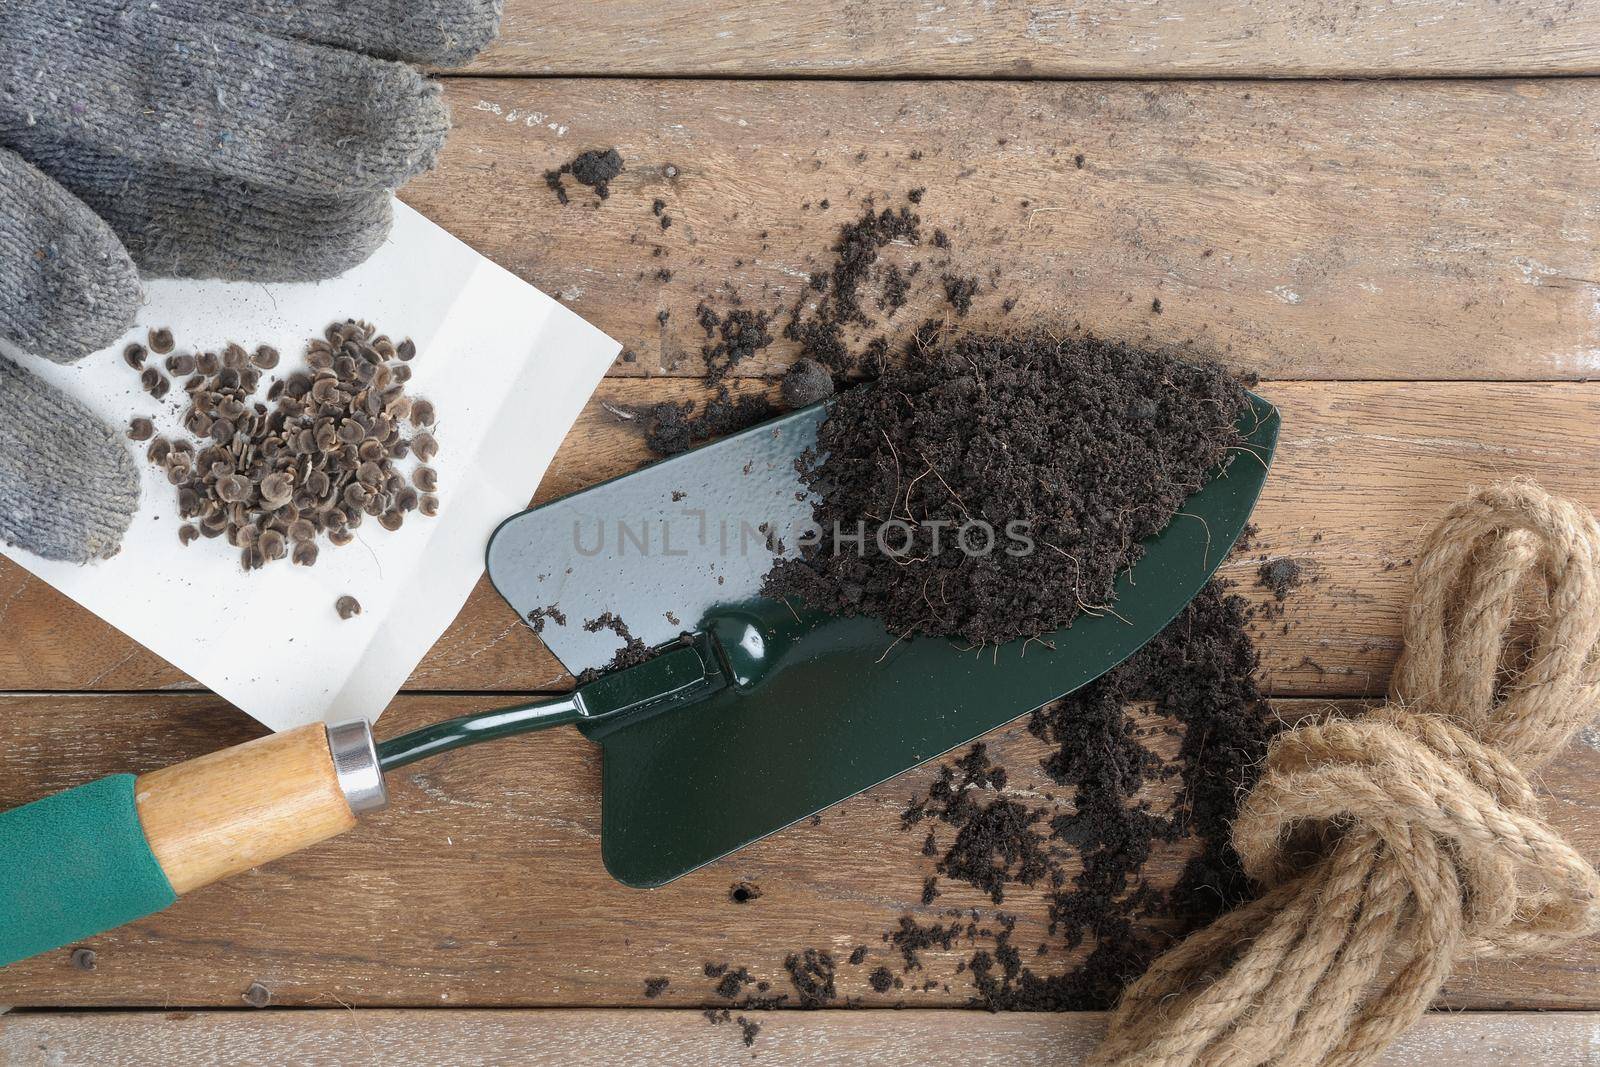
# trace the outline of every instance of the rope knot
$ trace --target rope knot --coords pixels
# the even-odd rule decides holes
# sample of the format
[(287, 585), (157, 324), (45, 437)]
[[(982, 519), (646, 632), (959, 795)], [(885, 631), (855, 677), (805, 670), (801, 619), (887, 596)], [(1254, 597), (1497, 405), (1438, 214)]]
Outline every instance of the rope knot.
[[(1304, 723), (1276, 738), (1233, 827), (1233, 845), (1263, 894), (1172, 949), (1127, 991), (1094, 1062), (1105, 1064), (1367, 1063), (1426, 1009), (1459, 958), (1491, 952), (1539, 952), (1600, 929), (1600, 875), (1544, 821), (1528, 776), (1593, 718), (1600, 693), (1600, 527), (1588, 510), (1520, 481), (1479, 491), (1448, 511), (1423, 545), (1389, 704), (1362, 717)], [(1526, 642), (1517, 640), (1518, 607), (1531, 594), (1536, 605)], [(1386, 967), (1394, 976), (1380, 991), (1373, 984)]]

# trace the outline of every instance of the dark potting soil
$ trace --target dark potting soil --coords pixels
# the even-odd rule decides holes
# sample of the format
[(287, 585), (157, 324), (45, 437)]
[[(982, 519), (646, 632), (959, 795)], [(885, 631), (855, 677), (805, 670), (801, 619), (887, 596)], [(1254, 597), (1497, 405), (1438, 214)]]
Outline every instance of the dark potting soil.
[[(824, 536), (772, 568), (764, 592), (775, 598), (791, 597), (831, 614), (876, 616), (896, 635), (939, 634), (984, 644), (1044, 634), (1069, 624), (1081, 611), (1107, 611), (1115, 578), (1142, 558), (1141, 540), (1160, 531), (1240, 439), (1234, 424), (1246, 403), (1243, 387), (1220, 365), (1090, 336), (941, 336), (932, 325), (916, 332), (902, 365), (839, 395), (818, 436), (817, 453), (802, 459), (801, 475), (817, 496), (812, 515)], [(848, 538), (865, 529), (865, 542), (834, 540), (835, 529)]]
[(554, 170), (547, 171), (544, 176), (547, 185), (556, 195), (559, 203), (565, 206), (569, 201), (569, 195), (563, 181), (563, 176), (569, 175), (577, 182), (593, 189), (599, 198), (603, 200), (609, 197), (609, 182), (620, 174), (624, 166), (623, 159), (615, 148), (584, 151), (571, 161)]
[[(584, 630), (593, 633), (608, 629), (623, 641), (623, 645), (605, 666), (597, 668), (589, 668), (576, 675), (577, 684), (582, 685), (610, 671), (635, 666), (647, 661), (657, 654), (657, 650), (651, 648), (641, 639), (634, 636), (625, 622), (613, 612), (607, 611), (583, 623)], [(546, 607), (544, 611), (546, 617), (556, 619)], [(542, 631), (542, 625), (536, 625), (536, 632)], [(534, 613), (530, 613), (529, 622), (533, 622)], [(554, 620), (564, 625), (564, 618)]]
[(720, 314), (702, 301), (697, 308), (697, 320), (704, 330), (707, 340), (701, 349), (706, 367), (704, 381), (714, 385), (721, 383), (735, 367), (773, 342), (774, 337), (768, 328), (772, 317), (769, 313), (745, 308), (735, 308)]
[[(1229, 824), (1278, 724), (1256, 685), (1257, 654), (1248, 635), (1249, 607), (1214, 581), (1154, 641), (1113, 671), (1075, 693), (1032, 714), (1028, 729), (1054, 748), (1040, 766), (1055, 783), (1073, 788), (1071, 808), (1028, 806), (1000, 794), (1006, 779), (981, 744), (939, 770), (925, 795), (912, 800), (902, 818), (907, 829), (931, 818), (943, 824), (936, 868), (942, 876), (973, 884), (999, 903), (1006, 893), (1042, 886), (1049, 902), (1051, 929), (1070, 948), (1093, 946), (1082, 963), (1056, 974), (1042, 974), (1023, 964), (1007, 922), (967, 961), (980, 1005), (996, 1010), (1098, 1010), (1111, 1006), (1122, 991), (1174, 937), (1204, 925), (1248, 896), (1248, 886), (1228, 839)], [(1170, 720), (1180, 738), (1176, 760), (1167, 763), (1151, 750), (1127, 712), (1142, 701)], [(1199, 846), (1172, 888), (1158, 889), (1145, 879), (1144, 868), (1159, 845), (1191, 839)], [(897, 945), (950, 947), (950, 925), (921, 926), (908, 916), (891, 939)], [(1147, 782), (1176, 777), (1176, 798), (1160, 811), (1137, 796)], [(1165, 937), (1141, 931), (1141, 918), (1166, 917), (1174, 928)], [(918, 963), (913, 953), (906, 953), (907, 970)], [(1075, 874), (1062, 862), (1075, 856)]]
[[(907, 302), (913, 279), (921, 273), (922, 263), (878, 265), (879, 250), (896, 239), (914, 245), (920, 242), (920, 221), (905, 208), (878, 210), (869, 201), (860, 217), (841, 226), (832, 249), (832, 263), (812, 275), (806, 291), (790, 310), (782, 336), (799, 342), (800, 353), (782, 378), (779, 391), (782, 407), (790, 410), (824, 399), (851, 376), (879, 374), (887, 361), (888, 340), (881, 336), (854, 338), (850, 331), (872, 325), (862, 305), (864, 288), (876, 282), (878, 311), (891, 315)], [(647, 446), (658, 455), (670, 456), (710, 439), (738, 431), (777, 415), (781, 409), (759, 394), (733, 395), (727, 382), (735, 367), (772, 344), (773, 313), (744, 308), (735, 294), (731, 311), (719, 312), (703, 300), (696, 308), (696, 318), (707, 336), (701, 350), (705, 366), (704, 382), (715, 387), (713, 398), (697, 411), (694, 401), (660, 403), (628, 409)], [(659, 216), (666, 204), (656, 199), (651, 208)], [(664, 325), (668, 314), (664, 309), (659, 317)]]
[(765, 396), (759, 393), (746, 393), (736, 396), (726, 394), (710, 399), (696, 415), (693, 401), (673, 402), (669, 401), (633, 408), (628, 413), (637, 421), (643, 433), (646, 447), (661, 456), (675, 455), (705, 441), (744, 429), (777, 414), (777, 410)]
[[(847, 339), (846, 329), (853, 325), (869, 326), (872, 322), (861, 306), (862, 290), (871, 277), (881, 249), (892, 241), (920, 242), (920, 219), (906, 208), (876, 210), (869, 204), (859, 218), (842, 226), (833, 249), (834, 259), (829, 269), (813, 274), (810, 283), (817, 304), (814, 309), (807, 308), (812, 294), (803, 294), (792, 310), (783, 332), (785, 337), (800, 343), (801, 357), (813, 359), (840, 377), (860, 369), (860, 360)], [(891, 281), (891, 293), (899, 285)], [(904, 302), (904, 291), (898, 297)]]
[(553, 622), (560, 626), (567, 626), (567, 618), (558, 605), (553, 604), (530, 610), (527, 616), (527, 621), (535, 634), (542, 634), (548, 622)]
[(1304, 568), (1298, 561), (1287, 558), (1279, 558), (1262, 563), (1257, 573), (1258, 585), (1270, 591), (1278, 602), (1285, 600), (1292, 591), (1304, 584), (1305, 579)]
[(780, 396), (784, 404), (791, 409), (807, 406), (833, 395), (835, 388), (832, 376), (824, 366), (814, 360), (801, 358), (789, 367), (780, 383)]

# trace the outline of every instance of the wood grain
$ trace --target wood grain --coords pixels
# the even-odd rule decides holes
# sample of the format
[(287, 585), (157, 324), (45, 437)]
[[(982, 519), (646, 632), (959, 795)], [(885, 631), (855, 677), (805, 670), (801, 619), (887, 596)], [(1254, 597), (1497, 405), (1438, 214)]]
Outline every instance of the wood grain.
[[(1600, 510), (1600, 453), (1593, 441), (1600, 414), (1600, 383), (1363, 383), (1273, 382), (1259, 390), (1282, 408), (1285, 427), (1278, 456), (1256, 516), (1261, 546), (1223, 569), (1259, 605), (1269, 596), (1254, 583), (1262, 554), (1291, 556), (1303, 563), (1310, 581), (1283, 605), (1284, 618), (1260, 622), (1258, 637), (1270, 689), (1277, 694), (1346, 696), (1383, 693), (1399, 642), (1400, 613), (1410, 588), (1409, 558), (1428, 525), (1471, 484), (1529, 475)], [(184, 676), (13, 565), (0, 560), (0, 690), (138, 690), (186, 686)], [(464, 609), (407, 683), (412, 690), (537, 690), (569, 685), (568, 675), (482, 581)], [(538, 495), (542, 501), (633, 469), (649, 458), (636, 432), (609, 410), (663, 399), (704, 398), (703, 386), (686, 380), (606, 380), (559, 453)]]
[(151, 849), (174, 891), (180, 895), (306, 848), (353, 828), (357, 821), (340, 787), (324, 724), (314, 723), (279, 734), (270, 735), (139, 775), (134, 789), (139, 820)]
[[(551, 80), (463, 80), (446, 85), (457, 126), (437, 171), (407, 186), (404, 199), (487, 255), (565, 302), (638, 354), (616, 374), (696, 374), (701, 366), (697, 302), (727, 307), (730, 287), (751, 307), (788, 312), (865, 196), (891, 206), (925, 186), (920, 217), (953, 241), (948, 254), (928, 246), (891, 248), (888, 258), (979, 278), (983, 285), (967, 324), (1079, 324), (1106, 335), (1195, 342), (1268, 379), (1578, 379), (1600, 372), (1600, 216), (1591, 210), (1595, 159), (1600, 153), (1600, 83), (1589, 80), (1392, 83), (1030, 83)], [(542, 176), (584, 149), (614, 145), (627, 161), (603, 205), (583, 189), (560, 208)], [(755, 375), (788, 365), (795, 345), (781, 341), (739, 369)], [(926, 301), (902, 308), (888, 323), (898, 336), (939, 308)], [(650, 207), (659, 198), (673, 226), (663, 231)]]
[[(789, 991), (784, 956), (814, 946), (839, 959), (838, 991), (869, 1006), (962, 1006), (973, 990), (956, 967), (984, 942), (927, 953), (903, 990), (872, 994), (866, 979), (881, 964), (900, 974), (899, 955), (882, 938), (907, 913), (934, 922), (943, 908), (976, 908), (989, 923), (997, 910), (983, 893), (945, 882), (932, 908), (919, 902), (934, 861), (921, 854), (922, 833), (902, 831), (899, 815), (910, 795), (926, 790), (934, 769), (916, 769), (825, 812), (819, 824), (802, 823), (655, 891), (626, 890), (606, 877), (599, 859), (599, 753), (575, 731), (562, 730), (441, 756), (391, 775), (392, 807), (331, 842), (187, 895), (168, 911), (86, 942), (99, 956), (95, 972), (75, 969), (66, 949), (0, 970), (0, 1004), (27, 1006), (236, 1007), (245, 988), (259, 980), (281, 1006), (690, 1006), (720, 1003), (702, 969), (708, 960), (746, 967), (780, 992)], [(245, 740), (255, 731), (212, 695), (0, 697), (0, 805), (9, 807), (104, 772), (148, 770)], [(1485, 961), (1451, 979), (1442, 1002), (1454, 1007), (1592, 1008), (1600, 1004), (1600, 941), (1589, 941), (1542, 959)], [(1600, 751), (1578, 743), (1540, 775), (1553, 821), (1586, 855), (1600, 855)], [(1012, 889), (1000, 910), (1019, 917), (1015, 942), (1038, 973), (1058, 972), (1083, 955), (1048, 933), (1043, 890)], [(1062, 792), (1037, 767), (1045, 747), (1015, 723), (986, 737), (995, 759), (1009, 769), (1008, 794), (1033, 807)], [(481, 696), (399, 698), (379, 726), (381, 736), (494, 703)], [(1182, 846), (1162, 846), (1146, 871), (1153, 884), (1168, 885), (1187, 856)], [(1289, 701), (1277, 709), (1288, 718), (1324, 711), (1325, 703)], [(762, 895), (743, 904), (729, 898), (735, 882), (754, 883)], [(645, 998), (644, 980), (661, 975), (672, 983), (658, 999)], [(859, 967), (843, 962), (861, 944), (868, 954)], [(1157, 786), (1147, 797), (1159, 810), (1167, 795)], [(1176, 743), (1162, 734), (1157, 751)]]
[(920, 0), (907, 3), (865, 3), (837, 0), (801, 5), (775, 0), (730, 4), (722, 0), (683, 0), (667, 5), (624, 0), (507, 0), (502, 36), (469, 70), (501, 74), (685, 75), (878, 77), (882, 76), (1068, 78), (1129, 77), (1414, 77), (1455, 74), (1592, 74), (1600, 70), (1600, 15), (1589, 5), (1561, 0), (1422, 0), (1358, 5), (1332, 0), (1282, 0), (1267, 5), (1243, 0), (1166, 0), (1160, 3), (1106, 3), (1101, 0)]
[[(750, 1013), (761, 1029), (747, 1050), (737, 1025), (710, 1026), (699, 1012), (664, 1010), (555, 1010), (508, 1011), (331, 1010), (292, 1012), (18, 1014), (0, 1019), (0, 1058), (14, 1067), (54, 1067), (60, 1063), (195, 1065), (342, 1067), (350, 1063), (403, 1062), (414, 1067), (487, 1067), (502, 1064), (650, 1064), (656, 1067), (689, 1067), (725, 1063), (855, 1067), (862, 1062), (916, 1065), (957, 1062), (972, 1067), (1011, 1067), (1016, 1064), (1067, 1067), (1081, 1063), (1103, 1030), (1104, 1017), (1096, 1013), (994, 1015), (940, 1010)], [(1427, 1015), (1375, 1061), (1381, 1067), (1504, 1067), (1506, 1063), (1600, 1064), (1600, 1014), (1584, 1012), (1558, 1014), (1487, 1012)]]

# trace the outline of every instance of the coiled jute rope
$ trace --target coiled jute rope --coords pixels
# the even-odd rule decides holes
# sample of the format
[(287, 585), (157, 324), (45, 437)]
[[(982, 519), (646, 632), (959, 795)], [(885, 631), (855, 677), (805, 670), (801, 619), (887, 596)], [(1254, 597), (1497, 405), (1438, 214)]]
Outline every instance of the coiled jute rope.
[[(1600, 880), (1594, 868), (1545, 822), (1528, 777), (1600, 711), (1600, 526), (1587, 508), (1519, 481), (1481, 490), (1451, 508), (1431, 532), (1417, 561), (1415, 590), (1404, 622), (1405, 644), (1386, 706), (1366, 716), (1299, 726), (1276, 739), (1233, 827), (1233, 843), (1262, 895), (1175, 946), (1126, 991), (1092, 1064), (1151, 1065), (1366, 1064), (1426, 1010), (1457, 962), (1483, 955), (1540, 953), (1600, 929)], [(1532, 623), (1531, 646), (1510, 643), (1518, 623)], [(1518, 610), (1531, 592), (1537, 607), (1526, 620)], [(1523, 648), (1514, 669), (1505, 669), (1513, 648)]]

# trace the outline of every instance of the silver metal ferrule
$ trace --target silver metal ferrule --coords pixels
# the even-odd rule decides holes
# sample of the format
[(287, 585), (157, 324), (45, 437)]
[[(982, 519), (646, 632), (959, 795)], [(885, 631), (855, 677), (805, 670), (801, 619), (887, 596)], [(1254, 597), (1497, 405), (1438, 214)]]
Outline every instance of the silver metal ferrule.
[(326, 732), (338, 783), (351, 810), (356, 815), (385, 808), (388, 803), (388, 794), (373, 735), (369, 724), (365, 719), (327, 725)]

